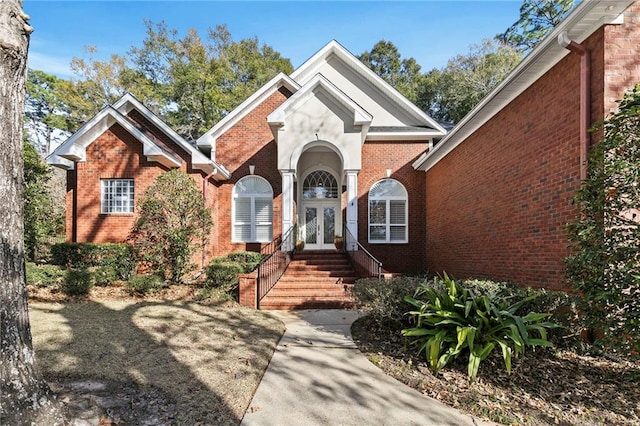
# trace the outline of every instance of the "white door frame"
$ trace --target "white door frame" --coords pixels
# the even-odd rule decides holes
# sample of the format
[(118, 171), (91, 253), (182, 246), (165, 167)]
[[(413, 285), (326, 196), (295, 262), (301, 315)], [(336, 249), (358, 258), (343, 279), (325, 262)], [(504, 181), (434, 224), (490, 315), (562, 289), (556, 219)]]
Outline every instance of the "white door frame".
[[(341, 235), (341, 229), (342, 223), (341, 219), (340, 201), (335, 199), (329, 200), (317, 200), (312, 200), (304, 201), (301, 208), (300, 221), (301, 238), (305, 243), (305, 249), (316, 250), (331, 250), (335, 249), (333, 238), (335, 234)], [(324, 208), (333, 208), (334, 211), (333, 222), (334, 232), (330, 235), (325, 235)], [(306, 216), (307, 208), (316, 208), (316, 222), (312, 231), (306, 222)], [(308, 232), (315, 232), (316, 236), (315, 243), (308, 242)]]

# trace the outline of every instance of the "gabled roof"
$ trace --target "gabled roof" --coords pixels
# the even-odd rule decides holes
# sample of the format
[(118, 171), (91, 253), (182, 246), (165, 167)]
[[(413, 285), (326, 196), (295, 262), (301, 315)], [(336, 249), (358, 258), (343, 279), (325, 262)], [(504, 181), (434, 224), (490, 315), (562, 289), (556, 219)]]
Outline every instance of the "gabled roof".
[(104, 108), (62, 144), (47, 158), (47, 162), (55, 166), (67, 169), (73, 169), (75, 161), (85, 161), (87, 147), (114, 124), (119, 124), (143, 145), (143, 154), (151, 161), (158, 162), (167, 167), (180, 167), (181, 159), (165, 144), (160, 140), (156, 138), (146, 129), (132, 120), (127, 115), (134, 109), (150, 122), (186, 152), (191, 155), (191, 166), (208, 174), (213, 173), (214, 179), (221, 180), (228, 179), (231, 175), (224, 167), (212, 161), (186, 141), (128, 92), (114, 104)]
[(437, 136), (446, 135), (446, 131), (441, 125), (412, 103), (374, 72), (365, 65), (346, 49), (335, 40), (332, 40), (291, 74), (291, 78), (299, 84), (303, 85), (310, 81), (331, 58), (336, 57), (344, 63), (359, 76), (371, 84), (417, 121), (417, 125), (429, 127), (434, 130)]
[(317, 74), (293, 95), (270, 114), (268, 115), (267, 120), (270, 126), (278, 127), (284, 125), (286, 118), (311, 96), (313, 96), (320, 90), (327, 94), (332, 100), (340, 105), (353, 115), (353, 126), (362, 126), (363, 143), (373, 117), (359, 105), (350, 98), (323, 76), (321, 74)]
[(212, 151), (211, 158), (215, 160), (215, 150), (217, 138), (223, 134), (248, 114), (270, 96), (282, 87), (286, 88), (294, 94), (300, 87), (297, 83), (284, 73), (280, 73), (268, 82), (216, 124), (196, 141), (198, 147), (205, 148), (210, 148)]
[(562, 34), (579, 43), (583, 41), (603, 25), (621, 22), (623, 12), (634, 0), (589, 0), (580, 2), (574, 9), (553, 31), (534, 48), (512, 72), (453, 128), (433, 149), (423, 155), (412, 164), (414, 168), (420, 170), (428, 170), (482, 126), (528, 88), (532, 85), (570, 52), (559, 44), (558, 39)]

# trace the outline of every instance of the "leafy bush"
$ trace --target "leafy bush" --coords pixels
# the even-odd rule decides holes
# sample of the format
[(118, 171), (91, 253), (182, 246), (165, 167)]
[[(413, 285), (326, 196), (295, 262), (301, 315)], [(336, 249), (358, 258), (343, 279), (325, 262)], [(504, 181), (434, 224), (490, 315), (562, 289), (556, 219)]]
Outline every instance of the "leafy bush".
[(231, 262), (224, 258), (219, 258), (213, 260), (206, 268), (205, 272), (206, 274), (205, 286), (208, 287), (217, 288), (227, 293), (231, 293), (237, 290), (239, 281), (237, 276), (245, 272), (244, 268), (240, 263)]
[(100, 286), (108, 286), (119, 279), (118, 275), (113, 267), (109, 266), (97, 266), (89, 269), (95, 281), (95, 285)]
[(51, 250), (52, 264), (64, 266), (71, 268), (110, 267), (113, 269), (118, 279), (125, 280), (131, 276), (135, 267), (135, 260), (132, 247), (126, 244), (118, 243), (60, 243), (52, 245)]
[(640, 204), (640, 103), (640, 83), (633, 90), (625, 95), (619, 106), (619, 110), (604, 123), (604, 137), (593, 149), (589, 164), (588, 175), (576, 197), (579, 209), (575, 222), (568, 227), (569, 237), (573, 244), (574, 252), (567, 260), (568, 273), (580, 301), (586, 327), (604, 332), (601, 343), (603, 347), (636, 358), (640, 357), (640, 213), (637, 208)]
[(181, 170), (172, 170), (157, 177), (154, 183), (149, 187), (139, 203), (139, 214), (129, 239), (135, 244), (138, 259), (146, 264), (154, 273), (177, 283), (182, 283), (183, 277), (195, 266), (190, 262), (192, 254), (199, 250), (204, 250), (212, 222), (210, 210), (205, 206), (200, 191), (192, 178)]
[(163, 280), (156, 275), (150, 274), (141, 274), (139, 275), (135, 275), (129, 279), (126, 283), (127, 288), (139, 293), (144, 294), (157, 291), (163, 288), (165, 284)]
[(62, 283), (61, 288), (64, 293), (68, 295), (86, 295), (94, 285), (94, 280), (90, 271), (86, 269), (78, 269), (76, 270), (68, 270), (65, 279)]
[(243, 268), (245, 273), (253, 272), (256, 268), (263, 258), (262, 254), (255, 252), (242, 251), (238, 251), (230, 254), (225, 257), (232, 262), (240, 264)]
[(512, 304), (502, 297), (485, 294), (476, 296), (472, 290), (463, 287), (444, 275), (444, 288), (440, 289), (425, 285), (421, 286), (413, 297), (408, 296), (404, 299), (417, 309), (408, 313), (416, 319), (416, 326), (402, 330), (404, 336), (412, 338), (412, 343), (418, 345), (418, 353), (425, 353), (430, 368), (436, 373), (454, 359), (464, 353), (468, 353), (468, 375), (471, 382), (476, 379), (480, 363), (488, 357), (497, 345), (501, 348), (506, 370), (510, 374), (512, 357), (516, 357), (524, 353), (526, 346), (552, 346), (547, 337), (547, 330), (559, 326), (546, 320), (551, 314), (530, 312), (523, 316), (517, 315), (518, 310), (535, 296), (522, 299)]
[(414, 294), (419, 286), (427, 282), (425, 278), (419, 277), (402, 276), (389, 279), (382, 279), (370, 278), (357, 280), (355, 284), (352, 288), (352, 293), (356, 299), (358, 306), (369, 314), (371, 318), (380, 324), (384, 324), (401, 327), (401, 326), (408, 325), (406, 313), (412, 306), (404, 300), (405, 296)]
[(34, 285), (38, 287), (48, 287), (60, 285), (66, 278), (67, 271), (55, 265), (38, 265), (31, 262), (26, 262), (26, 278), (27, 284)]

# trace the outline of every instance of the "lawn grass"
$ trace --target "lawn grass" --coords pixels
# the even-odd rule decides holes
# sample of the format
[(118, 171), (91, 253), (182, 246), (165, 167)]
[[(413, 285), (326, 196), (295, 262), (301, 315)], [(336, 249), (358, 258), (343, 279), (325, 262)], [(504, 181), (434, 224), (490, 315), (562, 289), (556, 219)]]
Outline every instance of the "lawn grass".
[(30, 302), (30, 313), (33, 341), (40, 366), (48, 380), (85, 379), (114, 381), (155, 388), (176, 402), (176, 424), (238, 424), (250, 402), (284, 328), (283, 323), (266, 313), (243, 308), (233, 304), (214, 306), (176, 301), (150, 300), (82, 300), (59, 302)]

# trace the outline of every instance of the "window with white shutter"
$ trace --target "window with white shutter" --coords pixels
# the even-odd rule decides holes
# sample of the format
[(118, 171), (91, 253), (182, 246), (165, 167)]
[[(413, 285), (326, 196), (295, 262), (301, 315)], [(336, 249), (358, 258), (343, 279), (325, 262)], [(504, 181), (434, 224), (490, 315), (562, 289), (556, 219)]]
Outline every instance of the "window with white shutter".
[(238, 181), (234, 187), (233, 193), (232, 214), (233, 219), (232, 228), (232, 242), (269, 242), (273, 239), (272, 222), (273, 210), (272, 205), (273, 195), (273, 191), (270, 184), (262, 177), (252, 175), (243, 178)]
[(401, 183), (393, 179), (384, 179), (375, 183), (369, 192), (369, 243), (408, 243), (408, 199), (407, 191)]

